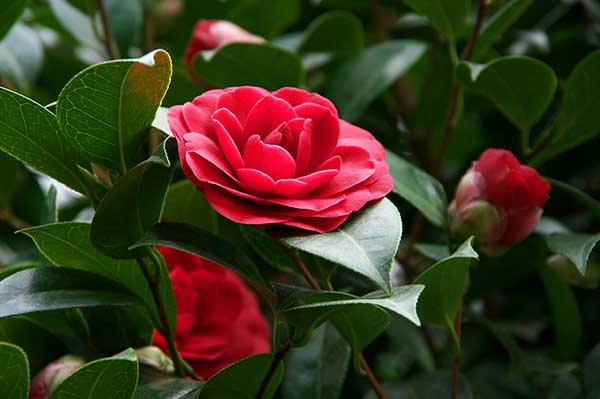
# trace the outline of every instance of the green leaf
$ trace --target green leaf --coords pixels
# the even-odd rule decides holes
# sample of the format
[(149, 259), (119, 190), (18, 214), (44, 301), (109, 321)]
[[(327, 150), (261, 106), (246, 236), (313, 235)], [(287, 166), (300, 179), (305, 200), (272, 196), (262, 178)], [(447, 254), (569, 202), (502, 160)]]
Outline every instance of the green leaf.
[(577, 267), (582, 276), (586, 275), (587, 266), (589, 257), (597, 243), (600, 241), (600, 234), (591, 235), (587, 234), (578, 234), (563, 233), (559, 234), (552, 234), (545, 237), (550, 250), (556, 253), (564, 256), (571, 260)]
[(508, 119), (523, 131), (528, 132), (536, 121), (541, 117), (552, 101), (557, 85), (557, 79), (552, 69), (544, 63), (533, 58), (521, 56), (508, 56), (495, 59), (487, 64), (481, 65), (464, 62), (457, 67), (457, 75), (460, 81), (469, 89), (489, 99), (499, 108)]
[[(384, 385), (384, 390), (390, 397), (402, 399), (442, 399), (451, 397), (452, 376), (450, 370), (436, 370), (435, 372), (422, 374), (406, 382), (394, 383), (388, 385)], [(465, 375), (459, 374), (456, 399), (473, 399), (478, 397), (474, 395), (469, 379)], [(376, 397), (372, 391), (364, 399), (375, 399)], [(481, 396), (487, 399), (492, 399), (485, 396)]]
[(163, 219), (172, 222), (190, 223), (215, 234), (219, 233), (219, 219), (217, 214), (207, 201), (204, 196), (189, 180), (185, 179), (171, 185), (167, 193), (163, 214)]
[(132, 258), (140, 255), (139, 251), (130, 251), (129, 247), (140, 239), (160, 219), (166, 194), (172, 175), (171, 165), (166, 152), (168, 147), (170, 153), (175, 145), (174, 139), (168, 138), (152, 157), (141, 163), (119, 179), (103, 199), (97, 209), (92, 222), (90, 235), (93, 245), (104, 254), (114, 258)]
[(19, 18), (27, 6), (28, 0), (13, 0), (4, 4), (2, 11), (0, 15), (0, 39), (10, 30), (13, 25)]
[(287, 237), (282, 239), (285, 244), (339, 264), (368, 278), (387, 292), (391, 294), (391, 265), (396, 253), (402, 233), (402, 223), (398, 209), (387, 199), (385, 198), (376, 204), (366, 207), (357, 214), (350, 217), (342, 226), (328, 233)]
[[(269, 353), (252, 356), (239, 361), (222, 370), (207, 380), (198, 398), (199, 399), (255, 399), (256, 396), (273, 360), (273, 354)], [(263, 396), (264, 399), (270, 399), (281, 380), (283, 376), (283, 363), (280, 363), (276, 370), (269, 386)]]
[(364, 33), (361, 21), (354, 14), (344, 11), (332, 11), (321, 15), (313, 21), (305, 31), (300, 43), (298, 51), (301, 53), (327, 53), (336, 56), (341, 56), (350, 55), (356, 53), (362, 49), (364, 45)]
[(249, 280), (265, 286), (267, 285), (259, 270), (256, 265), (247, 254), (229, 242), (209, 232), (192, 225), (180, 223), (159, 223), (153, 227), (150, 231), (131, 247), (133, 249), (151, 245), (158, 245), (165, 246), (181, 250), (201, 257), (208, 260), (229, 268)]
[(130, 47), (134, 44), (141, 34), (143, 21), (143, 9), (141, 0), (130, 0), (126, 1), (116, 0), (104, 0), (104, 4), (107, 16), (109, 28), (113, 39), (116, 44), (122, 58), (128, 56)]
[(0, 179), (3, 188), (0, 192), (0, 209), (11, 210), (11, 199), (17, 188), (17, 178), (21, 167), (19, 162), (4, 152), (0, 151)]
[(531, 165), (537, 165), (555, 156), (587, 141), (596, 136), (600, 131), (600, 114), (597, 110), (597, 106), (600, 100), (600, 92), (595, 88), (600, 86), (600, 50), (596, 50), (583, 59), (575, 68), (566, 83), (561, 112), (558, 118), (558, 126), (550, 144), (530, 161)]
[(600, 381), (597, 377), (600, 369), (600, 343), (597, 343), (592, 349), (586, 356), (584, 360), (583, 367), (583, 379), (585, 387), (588, 392), (600, 392)]
[(425, 53), (426, 45), (421, 42), (410, 40), (393, 40), (369, 47), (357, 56), (343, 63), (332, 77), (326, 90), (326, 95), (336, 106), (342, 118), (351, 122), (357, 119), (372, 102), (377, 97), (399, 77), (411, 68)]
[(216, 86), (223, 87), (250, 85), (263, 87), (268, 90), (273, 90), (287, 86), (301, 86), (304, 80), (304, 71), (300, 59), (295, 55), (287, 51), (269, 44), (233, 43), (220, 48), (213, 53), (201, 53), (194, 58), (194, 67), (198, 76)]
[(600, 220), (600, 202), (596, 200), (580, 190), (568, 184), (558, 180), (551, 178), (545, 176), (544, 179), (551, 183), (553, 187), (558, 189), (572, 196), (574, 200), (575, 200), (588, 209), (596, 218)]
[(292, 349), (288, 355), (286, 361), (287, 374), (282, 386), (283, 395), (287, 399), (339, 399), (348, 367), (351, 353), (350, 348), (338, 331), (331, 324), (325, 324), (314, 331), (309, 341), (304, 347)]
[(472, 237), (462, 244), (460, 248), (449, 257), (436, 263), (418, 276), (414, 283), (424, 285), (425, 289), (419, 301), (418, 308), (419, 317), (423, 323), (435, 326), (447, 327), (454, 334), (454, 328), (453, 324), (459, 303), (463, 294), (470, 264), (473, 259), (478, 259), (477, 253), (472, 249)]
[[(90, 240), (91, 224), (83, 223), (68, 222), (45, 225), (30, 228), (20, 231), (32, 238), (32, 239), (42, 254), (53, 264), (57, 266), (91, 272), (107, 278), (122, 285), (142, 300), (152, 312), (154, 320), (160, 320), (153, 297), (143, 274), (138, 265), (135, 261), (114, 259), (103, 254), (95, 248)], [(159, 284), (163, 303), (167, 304), (171, 302), (167, 296), (169, 289), (169, 282), (161, 280)]]
[(464, 30), (466, 18), (470, 8), (470, 0), (402, 0), (408, 5), (420, 14), (426, 17), (435, 28), (443, 34), (454, 44), (459, 36), (460, 37)]
[(140, 370), (139, 382), (133, 399), (154, 399), (158, 398), (179, 399), (190, 398), (195, 391), (197, 393), (203, 386), (201, 382), (172, 377), (151, 368), (142, 366)]
[(386, 154), (386, 162), (389, 166), (390, 174), (394, 181), (393, 192), (400, 196), (416, 208), (433, 224), (439, 227), (446, 225), (446, 220), (447, 198), (443, 187), (440, 182), (433, 177), (409, 162), (400, 157), (387, 149)]
[(73, 353), (85, 354), (88, 350), (87, 345), (89, 342), (89, 329), (86, 321), (80, 309), (66, 309), (60, 310), (31, 313), (26, 315), (20, 316), (20, 318), (36, 325), (56, 337)]
[(303, 296), (297, 299), (295, 306), (285, 309), (283, 314), (288, 322), (296, 328), (294, 341), (298, 344), (304, 344), (314, 329), (326, 321), (331, 321), (353, 349), (355, 354), (355, 366), (358, 370), (358, 356), (361, 350), (378, 336), (387, 327), (390, 317), (384, 310), (384, 308), (404, 317), (416, 324), (420, 324), (416, 311), (417, 300), (424, 286), (416, 285), (406, 285), (401, 287), (395, 287), (391, 296), (387, 296), (381, 291), (362, 297), (356, 297), (352, 295), (339, 292), (325, 292)]
[(57, 223), (58, 219), (58, 210), (56, 200), (57, 202), (57, 191), (54, 185), (51, 185), (46, 196), (45, 202), (45, 206), (42, 212), (41, 224)]
[(225, 19), (232, 21), (253, 33), (267, 37), (272, 37), (281, 32), (292, 23), (300, 17), (301, 4), (299, 0), (281, 0), (274, 2), (271, 0), (239, 0), (237, 8), (230, 5)]
[(49, 399), (70, 399), (74, 398), (103, 399), (109, 398), (114, 399), (132, 399), (138, 380), (138, 363), (135, 353), (131, 348), (112, 357), (99, 359), (86, 364), (78, 369), (78, 370), (67, 378), (50, 394)]
[(534, 0), (509, 0), (492, 16), (485, 22), (478, 36), (474, 46), (472, 59), (478, 60), (483, 57), (491, 47), (495, 41), (499, 39), (519, 18), (532, 4)]
[(58, 122), (65, 134), (73, 143), (81, 158), (124, 174), (135, 160), (135, 156), (144, 140), (159, 107), (169, 86), (172, 70), (170, 56), (163, 50), (156, 50), (138, 59), (110, 61), (94, 65), (83, 70), (70, 80), (60, 93), (56, 109)]
[(29, 395), (29, 366), (27, 357), (24, 351), (19, 347), (9, 343), (4, 342), (0, 342), (0, 396), (5, 399), (27, 399)]
[(0, 318), (49, 310), (99, 306), (118, 306), (140, 304), (139, 300), (122, 287), (109, 280), (88, 272), (51, 267), (41, 267), (20, 271), (0, 281)]
[(436, 244), (420, 243), (416, 243), (415, 246), (415, 250), (419, 252), (422, 255), (428, 258), (433, 260), (438, 261), (442, 260), (450, 256), (447, 245)]
[(244, 237), (252, 247), (262, 258), (264, 260), (273, 267), (285, 273), (292, 273), (297, 271), (297, 269), (290, 257), (276, 240), (263, 230), (251, 227), (247, 225), (240, 225), (239, 227)]
[(4, 88), (0, 88), (0, 149), (17, 159), (61, 182), (81, 193), (85, 193), (83, 178), (75, 164), (76, 155), (74, 149), (59, 128), (55, 115), (42, 106), (28, 98)]
[(22, 91), (29, 90), (41, 71), (44, 60), (44, 49), (40, 38), (37, 32), (23, 23), (16, 23), (0, 43), (0, 76), (11, 82), (15, 87)]
[(580, 313), (576, 298), (569, 284), (562, 279), (554, 270), (549, 267), (541, 267), (539, 270), (549, 304), (553, 320), (555, 338), (558, 354), (564, 359), (572, 359), (577, 356), (581, 346), (582, 322)]

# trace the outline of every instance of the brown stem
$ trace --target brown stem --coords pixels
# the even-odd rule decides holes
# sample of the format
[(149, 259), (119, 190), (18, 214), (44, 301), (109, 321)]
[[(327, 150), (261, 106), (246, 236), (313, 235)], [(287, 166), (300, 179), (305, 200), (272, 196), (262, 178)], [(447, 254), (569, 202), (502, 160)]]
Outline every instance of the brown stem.
[(291, 343), (288, 342), (276, 353), (264, 379), (263, 380), (255, 399), (262, 399), (274, 375), (277, 368), (284, 357), (291, 347)]
[[(451, 399), (457, 399), (458, 397), (459, 370), (460, 368), (460, 357), (457, 351), (453, 362), (452, 373)], [(457, 312), (455, 320), (455, 327), (456, 335), (458, 339), (459, 346), (462, 333), (462, 318), (463, 298), (461, 297), (458, 305)]]
[[(442, 165), (445, 157), (448, 145), (455, 128), (455, 116), (460, 95), (462, 91), (462, 87), (458, 83), (454, 83), (451, 90), (451, 94), (448, 111), (446, 115), (445, 124), (442, 141), (436, 160), (433, 165), (431, 172), (434, 177), (438, 177)], [(471, 58), (474, 46), (481, 28), (485, 14), (486, 0), (479, 0), (479, 4), (476, 21), (463, 53), (463, 60), (467, 61)]]
[(103, 42), (108, 55), (110, 59), (115, 59), (115, 53), (112, 46), (112, 41), (106, 11), (103, 0), (96, 0), (98, 11), (99, 9), (100, 17), (103, 29)]
[(182, 377), (186, 376), (179, 353), (176, 346), (175, 340), (168, 323), (167, 314), (164, 304), (161, 299), (158, 283), (154, 277), (150, 272), (145, 262), (141, 257), (137, 257), (136, 260), (148, 283), (153, 296), (154, 301), (157, 306), (158, 311), (162, 328), (162, 333), (167, 343), (169, 354), (173, 362), (176, 373)]
[[(369, 382), (373, 390), (376, 394), (379, 399), (388, 399), (379, 382), (369, 366), (368, 363), (362, 354), (360, 354), (360, 363), (363, 370), (366, 374)], [(306, 266), (297, 254), (295, 252), (290, 256), (296, 265), (301, 271), (307, 281), (314, 290), (318, 291), (322, 291), (319, 285)]]

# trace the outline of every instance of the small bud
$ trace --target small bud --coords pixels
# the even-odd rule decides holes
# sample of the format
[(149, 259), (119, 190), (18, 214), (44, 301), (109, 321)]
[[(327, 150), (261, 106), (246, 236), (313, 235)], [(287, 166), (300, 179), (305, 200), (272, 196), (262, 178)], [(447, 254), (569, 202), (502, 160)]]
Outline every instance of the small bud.
[(85, 363), (84, 359), (78, 356), (70, 355), (66, 355), (49, 364), (36, 375), (31, 381), (30, 388), (29, 399), (46, 399), (56, 387)]
[(459, 210), (452, 203), (449, 209), (450, 219), (450, 228), (453, 233), (459, 236), (467, 237), (472, 235), (476, 237), (479, 245), (484, 248), (489, 247), (494, 245), (504, 230), (504, 225), (503, 218), (495, 207), (487, 201), (477, 200), (468, 203)]
[(147, 365), (159, 370), (169, 373), (174, 373), (174, 366), (171, 358), (166, 355), (161, 349), (155, 346), (147, 346), (135, 350), (140, 363)]

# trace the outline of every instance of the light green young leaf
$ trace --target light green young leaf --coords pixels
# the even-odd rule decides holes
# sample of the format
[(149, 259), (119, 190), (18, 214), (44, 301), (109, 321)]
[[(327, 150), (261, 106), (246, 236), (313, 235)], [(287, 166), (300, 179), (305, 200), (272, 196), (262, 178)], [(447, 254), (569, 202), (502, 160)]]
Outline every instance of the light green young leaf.
[(68, 82), (59, 95), (56, 111), (59, 124), (78, 152), (81, 159), (102, 165), (114, 171), (124, 174), (134, 162), (134, 158), (143, 142), (169, 86), (172, 69), (170, 56), (163, 50), (156, 50), (138, 59), (110, 61), (94, 65), (83, 70)]
[(545, 237), (550, 250), (556, 253), (564, 256), (571, 260), (577, 267), (582, 276), (585, 276), (589, 257), (597, 243), (600, 242), (600, 234), (590, 235), (592, 234), (578, 234), (562, 233), (560, 234), (552, 234)]
[(99, 399), (131, 399), (137, 386), (138, 378), (138, 364), (136, 355), (134, 349), (128, 349), (123, 352), (112, 357), (99, 359), (86, 364), (78, 369), (78, 370), (67, 378), (50, 394), (49, 399), (69, 399), (76, 398)]

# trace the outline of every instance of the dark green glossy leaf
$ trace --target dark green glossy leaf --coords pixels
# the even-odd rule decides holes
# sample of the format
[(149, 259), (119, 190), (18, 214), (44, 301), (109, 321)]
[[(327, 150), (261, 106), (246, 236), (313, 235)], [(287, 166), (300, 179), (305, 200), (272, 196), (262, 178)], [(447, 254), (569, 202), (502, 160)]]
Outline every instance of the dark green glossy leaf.
[(46, 196), (45, 206), (42, 212), (41, 224), (57, 223), (58, 219), (57, 196), (57, 191), (54, 185), (51, 185)]
[(361, 21), (351, 13), (344, 11), (332, 11), (317, 17), (306, 30), (299, 46), (299, 52), (304, 53), (327, 53), (336, 56), (340, 56), (352, 54), (361, 50), (364, 45), (364, 34)]
[(81, 174), (75, 165), (76, 154), (67, 139), (60, 130), (55, 115), (37, 103), (19, 94), (0, 87), (0, 149), (43, 173), (52, 177), (79, 192), (85, 193), (83, 179)]
[(201, 382), (195, 381), (169, 376), (149, 367), (141, 367), (139, 381), (134, 397), (136, 399), (154, 399), (159, 398), (178, 399), (191, 398), (188, 395), (199, 392), (203, 385)]
[(532, 126), (544, 113), (552, 101), (557, 84), (557, 79), (552, 69), (544, 63), (533, 58), (517, 56), (495, 58), (490, 64), (482, 65), (462, 62), (458, 67), (457, 74), (462, 83), (469, 89), (484, 96), (494, 103), (504, 114), (507, 118), (523, 131), (529, 131)]
[(27, 6), (28, 0), (13, 0), (4, 4), (2, 12), (0, 15), (0, 39), (10, 30), (13, 25), (19, 18)]
[(286, 399), (339, 399), (348, 367), (351, 353), (350, 348), (344, 339), (332, 325), (325, 324), (315, 330), (307, 344), (300, 348), (292, 349), (288, 355), (286, 361), (287, 373), (283, 383), (282, 390)]
[[(384, 391), (393, 398), (404, 399), (442, 399), (451, 397), (452, 376), (450, 370), (438, 370), (431, 373), (422, 374), (406, 382), (395, 383), (384, 385)], [(474, 393), (469, 380), (465, 375), (461, 374), (459, 376), (456, 399), (475, 399)], [(376, 397), (372, 391), (364, 399), (375, 399)]]
[(16, 23), (6, 36), (0, 42), (0, 76), (12, 83), (15, 87), (22, 91), (28, 91), (40, 73), (44, 60), (44, 49), (39, 34), (34, 30), (26, 25), (21, 23)]
[(597, 243), (600, 241), (600, 234), (591, 235), (589, 234), (578, 234), (563, 233), (559, 234), (552, 234), (545, 237), (550, 250), (558, 254), (565, 256), (573, 262), (582, 276), (585, 276), (589, 257)]
[(170, 222), (178, 222), (192, 224), (218, 235), (219, 229), (219, 219), (215, 210), (209, 205), (204, 196), (189, 180), (185, 179), (171, 185), (167, 193), (163, 214), (163, 219)]
[(597, 377), (600, 369), (600, 344), (596, 344), (592, 349), (586, 356), (584, 360), (583, 367), (583, 379), (585, 387), (588, 392), (596, 392), (600, 393), (600, 381)]
[(75, 40), (85, 46), (93, 49), (99, 54), (104, 57), (106, 52), (100, 39), (96, 33), (92, 17), (81, 11), (77, 8), (72, 6), (67, 0), (48, 0), (49, 7), (56, 19), (66, 31), (70, 33)]
[[(269, 353), (252, 356), (234, 363), (216, 374), (206, 381), (205, 385), (199, 395), (198, 399), (255, 399), (256, 396), (272, 362), (273, 358), (273, 354)], [(283, 363), (280, 363), (276, 370), (269, 386), (263, 396), (264, 399), (270, 399), (273, 395), (283, 376)]]
[[(90, 224), (69, 222), (44, 225), (22, 230), (23, 233), (31, 237), (38, 248), (46, 258), (56, 266), (81, 270), (95, 273), (112, 280), (122, 285), (142, 300), (153, 312), (155, 320), (159, 320), (153, 297), (144, 276), (137, 263), (133, 260), (118, 260), (104, 255), (93, 246), (90, 240)], [(164, 304), (170, 302), (166, 296), (169, 291), (168, 286), (168, 281), (161, 281), (159, 283)]]
[(11, 210), (11, 200), (13, 195), (17, 188), (17, 181), (18, 173), (20, 170), (20, 163), (15, 159), (0, 150), (0, 180), (3, 188), (0, 192), (0, 209)]
[(425, 288), (419, 301), (418, 308), (419, 317), (423, 323), (436, 326), (446, 327), (454, 332), (453, 324), (459, 303), (463, 294), (470, 265), (473, 259), (478, 259), (478, 254), (472, 249), (472, 237), (449, 257), (435, 264), (426, 270), (415, 280), (415, 284), (423, 284)]
[(552, 178), (544, 177), (553, 187), (558, 189), (570, 195), (577, 201), (588, 209), (596, 218), (600, 220), (600, 202), (578, 189), (568, 184)]
[(450, 255), (448, 249), (447, 245), (422, 243), (417, 243), (419, 244), (415, 244), (415, 250), (424, 256), (428, 258), (433, 260), (438, 261), (442, 260), (446, 258)]
[(266, 232), (263, 230), (251, 227), (247, 225), (240, 225), (239, 227), (243, 235), (253, 248), (268, 264), (281, 271), (289, 273), (297, 271), (297, 269), (290, 257), (284, 250), (280, 244)]
[(389, 166), (390, 174), (394, 180), (393, 192), (397, 194), (407, 201), (416, 208), (433, 224), (440, 227), (446, 224), (446, 220), (447, 198), (443, 187), (440, 182), (425, 172), (414, 165), (388, 150), (386, 153), (386, 162)]
[(597, 106), (600, 99), (600, 92), (595, 88), (600, 86), (600, 50), (596, 50), (583, 59), (575, 68), (566, 83), (561, 112), (558, 118), (558, 125), (550, 143), (535, 157), (531, 160), (531, 164), (536, 165), (589, 140), (600, 133), (600, 114), (597, 110)]
[(126, 58), (129, 54), (129, 48), (140, 38), (143, 25), (143, 13), (142, 0), (130, 0), (126, 1), (118, 0), (104, 0), (104, 5), (106, 10), (109, 28), (113, 39), (117, 46), (121, 58)]
[(342, 226), (328, 233), (295, 236), (283, 238), (282, 241), (287, 245), (326, 259), (341, 265), (368, 278), (387, 292), (391, 292), (391, 279), (390, 274), (392, 261), (397, 251), (402, 233), (402, 223), (397, 208), (387, 199), (385, 198), (376, 204), (366, 207), (357, 214), (352, 216)]
[(578, 354), (581, 344), (581, 336), (582, 332), (581, 327), (582, 322), (576, 298), (570, 286), (552, 269), (548, 267), (541, 267), (539, 271), (546, 293), (553, 319), (555, 339), (558, 353), (562, 359), (572, 359)]
[(411, 40), (394, 40), (369, 47), (354, 58), (343, 63), (332, 78), (326, 90), (326, 95), (336, 106), (342, 118), (351, 122), (357, 119), (375, 98), (394, 82), (399, 76), (403, 74), (420, 59), (425, 52), (426, 44)]
[(194, 60), (194, 68), (199, 77), (219, 87), (224, 87), (250, 85), (259, 86), (269, 90), (274, 90), (286, 86), (300, 86), (304, 79), (304, 71), (300, 59), (295, 55), (287, 51), (269, 44), (233, 43), (222, 47), (212, 54), (202, 53), (196, 56)]
[(70, 399), (74, 398), (101, 399), (132, 399), (138, 380), (138, 363), (135, 353), (131, 348), (125, 351), (112, 357), (99, 359), (86, 364), (78, 369), (77, 371), (67, 378), (50, 394), (49, 399)]
[(0, 396), (5, 399), (27, 399), (29, 391), (29, 366), (27, 357), (24, 351), (19, 347), (9, 343), (4, 342), (0, 342)]
[(36, 312), (49, 310), (99, 306), (118, 306), (138, 304), (140, 300), (131, 294), (121, 286), (111, 281), (91, 273), (54, 267), (41, 267), (20, 271), (0, 281), (0, 318)]
[(457, 38), (463, 33), (467, 16), (470, 8), (470, 0), (402, 0), (416, 11), (426, 17), (434, 27), (448, 38), (451, 42), (455, 43)]
[(124, 174), (132, 164), (135, 156), (144, 140), (156, 113), (168, 88), (172, 71), (170, 56), (163, 50), (157, 50), (138, 59), (110, 61), (94, 65), (82, 71), (69, 81), (60, 93), (56, 109), (58, 122), (65, 134), (73, 143), (81, 159), (99, 164)]
[(86, 346), (89, 342), (90, 335), (88, 325), (80, 309), (64, 309), (60, 310), (31, 313), (19, 317), (22, 319), (32, 323), (51, 334), (58, 339), (73, 353), (86, 354), (88, 350)]
[[(96, 211), (92, 222), (90, 235), (93, 245), (106, 255), (116, 258), (132, 258), (140, 255), (140, 251), (130, 251), (129, 247), (136, 242), (156, 223), (160, 220), (165, 197), (172, 174), (165, 147), (160, 147), (153, 156), (137, 166), (120, 178), (103, 199)], [(174, 139), (170, 138), (163, 143), (168, 147), (174, 146)]]
[(491, 47), (495, 41), (499, 39), (519, 18), (532, 4), (534, 0), (509, 0), (497, 11), (491, 17), (485, 21), (477, 38), (473, 51), (473, 59), (477, 60), (483, 57)]
[(256, 265), (248, 255), (232, 244), (225, 240), (209, 232), (188, 224), (178, 223), (159, 223), (152, 228), (148, 233), (132, 246), (132, 249), (152, 245), (161, 245), (177, 249), (200, 256), (201, 257), (229, 268), (245, 277), (245, 278), (263, 285), (267, 285)]

